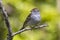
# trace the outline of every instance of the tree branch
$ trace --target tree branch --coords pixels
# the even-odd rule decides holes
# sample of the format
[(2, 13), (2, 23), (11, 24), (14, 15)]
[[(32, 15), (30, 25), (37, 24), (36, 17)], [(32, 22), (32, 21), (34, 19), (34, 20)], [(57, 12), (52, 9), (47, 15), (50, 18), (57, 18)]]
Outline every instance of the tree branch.
[[(34, 28), (25, 28), (23, 29), (18, 31), (12, 34), (12, 36), (14, 36), (21, 33), (25, 31), (32, 30)], [(45, 24), (42, 25), (33, 27), (36, 29), (42, 28), (48, 26)]]
[(3, 5), (2, 0), (0, 0), (0, 8), (2, 11), (3, 16), (8, 30), (8, 35), (7, 40), (12, 40), (12, 32), (11, 27), (9, 22), (7, 13)]

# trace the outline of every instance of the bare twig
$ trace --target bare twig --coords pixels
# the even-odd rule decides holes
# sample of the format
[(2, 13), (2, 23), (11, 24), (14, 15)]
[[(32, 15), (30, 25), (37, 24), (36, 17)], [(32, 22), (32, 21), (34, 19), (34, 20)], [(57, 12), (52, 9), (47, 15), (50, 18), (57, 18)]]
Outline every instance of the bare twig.
[(25, 28), (23, 29), (18, 31), (12, 34), (12, 36), (14, 36), (23, 32), (29, 30), (31, 30), (31, 28)]
[(2, 0), (0, 0), (0, 8), (2, 11), (3, 16), (8, 30), (8, 36), (7, 40), (12, 40), (12, 31), (10, 25), (8, 18), (7, 12), (6, 11), (3, 5)]
[[(34, 28), (25, 28), (23, 29), (18, 31), (12, 34), (12, 36), (14, 36), (21, 33), (25, 31), (32, 30)], [(33, 27), (36, 29), (42, 28), (48, 26), (45, 24), (42, 25)]]

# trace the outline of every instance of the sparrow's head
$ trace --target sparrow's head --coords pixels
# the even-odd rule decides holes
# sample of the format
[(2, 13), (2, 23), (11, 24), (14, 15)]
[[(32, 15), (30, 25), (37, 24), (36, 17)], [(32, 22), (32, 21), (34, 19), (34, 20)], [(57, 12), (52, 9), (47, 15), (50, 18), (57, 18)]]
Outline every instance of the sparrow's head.
[(35, 15), (39, 15), (40, 13), (38, 8), (33, 8), (31, 11), (31, 13)]
[(39, 9), (38, 8), (34, 8), (30, 11), (33, 12), (39, 12)]

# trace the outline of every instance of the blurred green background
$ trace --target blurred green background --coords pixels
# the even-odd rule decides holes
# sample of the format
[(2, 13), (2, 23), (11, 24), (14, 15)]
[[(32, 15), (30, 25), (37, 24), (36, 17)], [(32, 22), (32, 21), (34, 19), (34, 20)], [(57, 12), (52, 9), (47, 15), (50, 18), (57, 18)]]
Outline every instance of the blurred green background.
[[(59, 26), (60, 20), (60, 15), (57, 11), (56, 4), (57, 6), (56, 1), (57, 0), (3, 0), (3, 3), (6, 9), (9, 13), (8, 12), (10, 24), (12, 28), (13, 32), (17, 32), (23, 25), (23, 24), (26, 19), (26, 18), (29, 14), (31, 10), (32, 9), (36, 7), (40, 10), (40, 14), (42, 19), (40, 20), (42, 20), (41, 23), (45, 23), (45, 21), (48, 25), (47, 27), (40, 29), (34, 30), (30, 31), (32, 30), (28, 31), (26, 31), (22, 33), (15, 36), (14, 36), (13, 40), (60, 40), (59, 38), (60, 36), (59, 32), (60, 34), (59, 30), (60, 31), (59, 29), (60, 25)], [(1, 12), (1, 9), (0, 11), (0, 40), (6, 40), (7, 36), (7, 32), (8, 34), (6, 26), (4, 22), (3, 16)], [(11, 9), (12, 8), (9, 9), (8, 5), (9, 5), (13, 8)], [(7, 10), (8, 8), (9, 10)]]

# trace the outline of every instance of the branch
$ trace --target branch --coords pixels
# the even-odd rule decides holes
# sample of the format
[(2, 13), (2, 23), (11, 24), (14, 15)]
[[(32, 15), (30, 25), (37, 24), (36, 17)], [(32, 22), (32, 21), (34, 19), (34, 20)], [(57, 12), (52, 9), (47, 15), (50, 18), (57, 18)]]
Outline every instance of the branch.
[(7, 40), (12, 40), (12, 32), (11, 27), (9, 22), (7, 13), (3, 5), (2, 0), (0, 0), (0, 8), (2, 11), (3, 16), (8, 30), (8, 36)]
[[(12, 36), (14, 36), (21, 33), (25, 31), (32, 30), (34, 28), (25, 28), (23, 29), (18, 31), (12, 34)], [(36, 29), (42, 28), (48, 26), (45, 24), (42, 25), (33, 27)]]

